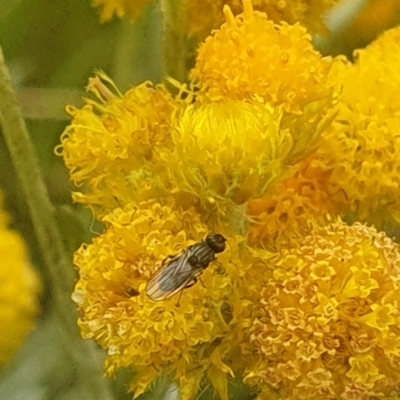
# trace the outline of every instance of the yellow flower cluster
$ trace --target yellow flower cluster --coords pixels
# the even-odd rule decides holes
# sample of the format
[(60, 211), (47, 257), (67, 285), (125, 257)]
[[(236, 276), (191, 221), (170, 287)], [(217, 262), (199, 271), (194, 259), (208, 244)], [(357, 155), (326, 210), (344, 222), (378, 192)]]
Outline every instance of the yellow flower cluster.
[(268, 385), (276, 389), (284, 399), (342, 399), (346, 400), (379, 398), (390, 395), (400, 387), (400, 357), (400, 247), (383, 233), (357, 223), (350, 227), (338, 222), (315, 230), (291, 248), (279, 250), (270, 261), (274, 271), (262, 290), (259, 310), (251, 328), (250, 344), (259, 360), (249, 372), (245, 380), (249, 383), (257, 382), (259, 386)]
[(398, 72), (400, 65), (400, 29), (397, 28), (387, 32), (367, 48), (357, 52), (355, 65), (343, 64), (331, 77), (344, 87), (339, 99), (337, 120), (323, 135), (323, 140), (314, 161), (314, 166), (331, 174), (328, 190), (331, 197), (341, 208), (343, 213), (354, 212), (359, 220), (367, 220), (381, 226), (384, 220), (399, 222), (400, 190), (400, 117), (398, 113), (400, 102), (398, 95), (400, 80)]
[(252, 227), (251, 234), (254, 241), (274, 242), (279, 237), (290, 235), (292, 230), (284, 229), (290, 226), (300, 227), (304, 230), (309, 224), (309, 216), (320, 221), (327, 214), (338, 214), (344, 217), (372, 223), (379, 228), (389, 228), (393, 231), (400, 221), (399, 206), (400, 188), (400, 143), (399, 139), (400, 119), (397, 111), (400, 106), (397, 94), (400, 83), (397, 71), (400, 67), (400, 29), (396, 28), (387, 32), (367, 48), (357, 52), (354, 65), (337, 59), (330, 71), (330, 82), (334, 81), (343, 88), (338, 96), (337, 115), (334, 122), (324, 131), (316, 153), (300, 164), (294, 176), (276, 187), (270, 196), (249, 203), (249, 212), (255, 223)]
[[(223, 11), (227, 22), (201, 45), (189, 86), (170, 80), (178, 93), (172, 96), (165, 85), (155, 86), (147, 81), (122, 95), (104, 74), (92, 79), (87, 90), (97, 99), (87, 99), (82, 109), (68, 108), (73, 120), (63, 135), (57, 153), (63, 156), (74, 183), (83, 189), (73, 195), (75, 200), (90, 207), (106, 227), (104, 233), (77, 251), (74, 259), (80, 275), (73, 297), (80, 312), (79, 323), (83, 336), (100, 344), (107, 351), (106, 372), (112, 376), (119, 368), (132, 368), (135, 373), (130, 387), (136, 396), (144, 392), (155, 378), (165, 375), (179, 383), (182, 400), (193, 400), (206, 378), (223, 400), (228, 400), (228, 376), (241, 377), (259, 393), (259, 399), (364, 400), (393, 395), (400, 388), (399, 319), (400, 249), (387, 236), (359, 223), (347, 227), (336, 216), (362, 210), (378, 210), (384, 205), (397, 206), (397, 160), (396, 117), (398, 84), (390, 88), (386, 75), (395, 83), (397, 66), (386, 51), (395, 48), (393, 32), (361, 54), (355, 66), (321, 57), (312, 47), (309, 35), (300, 25), (273, 24), (263, 12), (253, 11), (250, 0), (243, 0), (244, 13), (236, 17), (227, 5)], [(204, 286), (197, 284), (184, 290), (179, 307), (176, 297), (154, 303), (146, 294), (146, 284), (167, 259), (203, 239), (211, 231), (227, 237), (227, 249), (203, 273)], [(338, 107), (334, 107), (339, 86), (343, 86)], [(324, 138), (314, 152), (320, 135)]]
[[(175, 122), (172, 133), (172, 138), (175, 146), (166, 150), (163, 155), (166, 170), (170, 172), (170, 180), (174, 187), (212, 202), (230, 199), (236, 204), (240, 204), (252, 197), (264, 194), (271, 183), (280, 178), (284, 167), (289, 161), (289, 154), (295, 145), (289, 130), (281, 126), (281, 111), (262, 103), (225, 102), (212, 102), (202, 105), (188, 106)], [(254, 155), (259, 150), (263, 151), (255, 159)], [(181, 163), (186, 166), (182, 169), (178, 167)]]
[(312, 46), (311, 39), (305, 28), (299, 25), (275, 24), (267, 18), (265, 13), (253, 11), (250, 7), (242, 16), (235, 18), (230, 9), (225, 7), (226, 23), (205, 40), (199, 48), (196, 65), (192, 72), (192, 76), (200, 90), (206, 93), (209, 98), (216, 100), (223, 98), (241, 99), (252, 99), (257, 96), (275, 105), (282, 105), (285, 111), (292, 113), (297, 113), (314, 104), (314, 109), (325, 100), (329, 103), (331, 99), (332, 88), (328, 83), (328, 74), (331, 68), (331, 60), (327, 58), (322, 58)]
[[(270, 185), (288, 175), (290, 167), (310, 153), (321, 133), (331, 124), (333, 115), (332, 106), (335, 96), (333, 88), (328, 82), (332, 60), (322, 58), (311, 46), (311, 39), (300, 26), (274, 25), (264, 13), (253, 12), (250, 0), (245, 0), (246, 15), (235, 18), (228, 7), (225, 11), (228, 23), (210, 37), (200, 50), (193, 76), (199, 89), (194, 92), (181, 85), (179, 94), (173, 98), (162, 84), (156, 87), (146, 82), (122, 95), (113, 87), (111, 92), (98, 78), (91, 81), (88, 89), (98, 97), (97, 101), (87, 101), (87, 105), (81, 109), (69, 108), (73, 121), (64, 134), (58, 152), (62, 155), (76, 185), (85, 185), (85, 193), (75, 193), (75, 200), (92, 206), (101, 214), (118, 206), (179, 192), (191, 196), (206, 209), (217, 207), (221, 212), (230, 204), (242, 204), (250, 199), (264, 195)], [(256, 65), (273, 64), (275, 59), (280, 73), (270, 74)], [(238, 53), (238, 62), (235, 68), (230, 64)], [(102, 78), (108, 85), (112, 84), (103, 74)], [(283, 65), (290, 79), (282, 74)], [(224, 73), (234, 70), (234, 75)]]
[(0, 365), (5, 364), (16, 352), (21, 346), (34, 325), (34, 318), (38, 310), (38, 300), (39, 284), (37, 278), (29, 264), (28, 257), (25, 245), (19, 234), (9, 229), (9, 222), (8, 217), (3, 210), (2, 197), (0, 192), (0, 259), (1, 263), (0, 274), (0, 300), (1, 304), (0, 319)]
[(236, 239), (224, 232), (229, 239), (229, 252), (220, 255), (221, 268), (207, 270), (202, 277), (204, 288), (200, 283), (184, 293), (179, 306), (176, 297), (157, 303), (150, 301), (144, 292), (145, 286), (150, 277), (160, 266), (160, 261), (202, 239), (208, 233), (208, 229), (194, 209), (185, 210), (151, 201), (140, 204), (137, 208), (116, 209), (102, 220), (108, 225), (106, 231), (87, 246), (82, 246), (75, 256), (75, 264), (79, 267), (80, 277), (73, 296), (82, 315), (79, 324), (84, 337), (95, 340), (109, 352), (105, 370), (113, 376), (115, 370), (134, 365), (137, 374), (130, 388), (138, 396), (162, 371), (178, 379), (184, 394), (182, 398), (193, 398), (205, 373), (214, 380), (216, 388), (221, 387), (220, 379), (227, 384), (226, 372), (231, 373), (230, 368), (221, 361), (224, 349), (220, 343), (230, 328), (222, 311), (232, 295), (234, 277), (238, 275), (238, 260), (235, 256)]

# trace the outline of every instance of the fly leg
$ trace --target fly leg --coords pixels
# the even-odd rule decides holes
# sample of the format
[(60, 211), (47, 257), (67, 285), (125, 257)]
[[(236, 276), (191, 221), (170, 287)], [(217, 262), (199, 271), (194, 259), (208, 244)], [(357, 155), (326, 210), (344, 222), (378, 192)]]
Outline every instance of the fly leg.
[[(189, 288), (193, 286), (197, 283), (197, 279), (198, 278), (194, 277), (192, 282), (188, 283), (184, 288), (184, 289)], [(181, 290), (179, 294), (178, 300), (176, 304), (176, 307), (179, 307), (180, 306), (180, 302), (183, 292), (183, 290)]]
[(201, 278), (200, 277), (198, 278), (201, 284), (205, 289), (206, 287)]
[(222, 263), (220, 261), (216, 260), (215, 262), (214, 260), (214, 263), (216, 266), (215, 270), (216, 274), (220, 275), (224, 275), (226, 271), (225, 272), (225, 268), (224, 268)]
[[(206, 287), (200, 277), (194, 277), (192, 281), (187, 284), (184, 288), (185, 289), (189, 288), (195, 285), (197, 283), (198, 279), (202, 285), (202, 286), (206, 288)], [(181, 298), (183, 293), (183, 290), (181, 290), (179, 294), (178, 300), (176, 304), (176, 307), (179, 307)]]
[(193, 286), (197, 283), (197, 277), (194, 277), (192, 282), (188, 283), (185, 287), (186, 288), (184, 289), (189, 288)]
[(185, 287), (185, 289), (194, 286), (197, 282), (199, 280), (201, 284), (205, 289), (206, 287), (200, 277), (200, 276), (198, 277), (194, 277), (192, 282), (188, 283)]

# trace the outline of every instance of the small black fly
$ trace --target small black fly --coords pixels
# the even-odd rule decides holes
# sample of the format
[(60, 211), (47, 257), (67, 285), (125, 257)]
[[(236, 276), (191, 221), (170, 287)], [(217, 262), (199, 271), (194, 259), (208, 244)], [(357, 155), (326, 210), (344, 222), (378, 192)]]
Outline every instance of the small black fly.
[(150, 279), (146, 287), (146, 293), (153, 301), (160, 301), (171, 297), (186, 288), (193, 286), (197, 281), (197, 279), (209, 265), (216, 258), (215, 254), (224, 252), (226, 239), (220, 234), (215, 234), (209, 233), (205, 240), (192, 245), (175, 256), (171, 256), (164, 260), (161, 267)]

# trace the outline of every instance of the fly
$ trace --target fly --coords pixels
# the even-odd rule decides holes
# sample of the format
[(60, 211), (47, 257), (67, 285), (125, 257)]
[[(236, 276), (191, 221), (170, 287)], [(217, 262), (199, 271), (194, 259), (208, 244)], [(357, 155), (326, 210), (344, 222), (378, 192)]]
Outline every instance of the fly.
[(211, 233), (207, 235), (206, 239), (191, 246), (174, 256), (171, 256), (164, 260), (161, 267), (150, 279), (147, 285), (146, 290), (147, 295), (154, 301), (159, 301), (170, 298), (179, 292), (194, 285), (197, 281), (197, 279), (216, 257), (215, 255), (224, 251), (226, 239), (220, 234), (215, 234)]

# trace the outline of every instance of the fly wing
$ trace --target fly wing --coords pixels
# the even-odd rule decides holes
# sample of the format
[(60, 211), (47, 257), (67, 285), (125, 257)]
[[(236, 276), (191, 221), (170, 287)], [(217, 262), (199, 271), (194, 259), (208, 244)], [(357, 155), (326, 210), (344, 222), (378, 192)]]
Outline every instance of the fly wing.
[(157, 301), (163, 300), (171, 297), (182, 289), (192, 280), (195, 275), (192, 267), (188, 261), (190, 254), (188, 250), (175, 257), (168, 263), (155, 273), (150, 279), (146, 287), (146, 293), (152, 300)]

